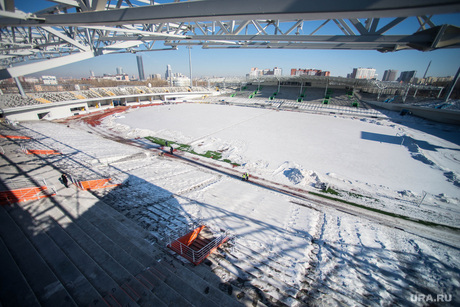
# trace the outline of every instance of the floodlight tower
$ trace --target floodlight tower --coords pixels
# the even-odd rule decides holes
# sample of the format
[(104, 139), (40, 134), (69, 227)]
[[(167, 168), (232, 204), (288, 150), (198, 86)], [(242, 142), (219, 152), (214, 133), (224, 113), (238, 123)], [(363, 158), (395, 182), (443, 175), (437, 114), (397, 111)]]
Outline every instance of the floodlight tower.
[(432, 62), (431, 59), (428, 65), (424, 74), (423, 79), (425, 79), (428, 71)]
[(189, 63), (190, 79), (190, 88), (194, 87), (193, 86), (192, 75), (192, 66), (191, 51), (192, 47), (191, 46), (187, 46), (187, 48), (189, 51)]

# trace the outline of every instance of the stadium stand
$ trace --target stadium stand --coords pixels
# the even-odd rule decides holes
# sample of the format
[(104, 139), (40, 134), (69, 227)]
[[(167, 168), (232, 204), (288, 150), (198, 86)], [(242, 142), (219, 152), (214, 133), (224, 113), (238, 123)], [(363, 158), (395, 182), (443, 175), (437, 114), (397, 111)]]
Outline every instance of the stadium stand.
[(6, 94), (1, 96), (0, 103), (0, 108), (9, 108), (39, 104), (39, 102), (34, 99), (35, 98), (27, 97), (23, 97), (19, 94)]
[[(106, 97), (123, 96), (145, 94), (165, 93), (166, 92), (172, 93), (183, 92), (188, 92), (190, 87), (170, 87), (150, 88), (146, 86), (128, 86), (126, 87), (92, 88), (87, 90), (55, 92), (40, 92), (28, 93), (27, 97), (23, 97), (19, 94), (5, 94), (0, 96), (0, 108), (10, 108), (47, 103), (97, 98)], [(203, 92), (207, 91), (204, 87), (194, 87), (192, 92)]]

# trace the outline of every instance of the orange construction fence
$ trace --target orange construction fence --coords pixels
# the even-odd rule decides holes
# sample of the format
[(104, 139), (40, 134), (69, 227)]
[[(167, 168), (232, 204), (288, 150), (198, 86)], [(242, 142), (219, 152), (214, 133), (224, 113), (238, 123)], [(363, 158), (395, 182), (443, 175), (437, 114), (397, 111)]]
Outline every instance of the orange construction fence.
[(49, 155), (53, 154), (60, 155), (61, 153), (55, 150), (33, 150), (27, 149), (26, 152), (26, 154), (34, 154), (45, 155)]
[(38, 199), (55, 195), (55, 193), (48, 193), (48, 189), (45, 185), (40, 187), (35, 187), (19, 189), (7, 191), (0, 191), (0, 205), (2, 205), (23, 202)]
[(121, 184), (108, 184), (111, 179), (111, 178), (107, 179), (102, 179), (83, 181), (77, 182), (77, 186), (81, 188), (83, 190), (92, 190), (104, 188), (108, 188), (118, 186)]
[(18, 139), (30, 139), (30, 137), (23, 136), (7, 135), (0, 135), (0, 138)]

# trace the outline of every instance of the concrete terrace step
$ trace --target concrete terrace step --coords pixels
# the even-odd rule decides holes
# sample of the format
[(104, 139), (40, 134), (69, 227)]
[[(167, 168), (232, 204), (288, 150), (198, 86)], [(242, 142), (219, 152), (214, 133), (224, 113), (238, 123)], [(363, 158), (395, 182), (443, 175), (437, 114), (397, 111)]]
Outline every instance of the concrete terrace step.
[[(89, 231), (91, 226), (96, 235), (99, 243), (104, 245), (104, 238), (97, 234), (98, 232), (106, 234), (111, 234), (109, 239), (113, 241), (112, 245), (117, 245), (119, 249), (120, 254), (128, 253), (133, 259), (130, 261), (139, 262), (138, 267), (147, 267), (153, 265), (157, 258), (153, 258), (151, 251), (144, 251), (134, 245), (132, 241), (139, 241), (138, 244), (145, 246), (150, 244), (146, 241), (141, 239), (143, 234), (138, 232), (134, 234), (131, 230), (132, 236), (126, 236), (125, 231), (126, 226), (120, 221), (112, 219), (104, 213), (109, 211), (111, 215), (116, 215), (119, 213), (108, 207), (102, 210), (100, 207), (105, 205), (101, 202), (98, 203), (82, 214), (75, 222)], [(193, 305), (189, 302), (197, 302), (201, 304), (203, 300), (198, 293), (194, 296), (183, 297), (183, 293), (190, 294), (190, 285), (178, 283), (174, 275), (165, 276), (160, 273), (160, 277), (147, 270), (145, 270), (134, 277), (143, 285), (148, 288), (158, 297), (169, 305), (174, 303), (174, 305)], [(152, 302), (147, 299), (143, 299), (146, 301)], [(127, 222), (126, 218), (122, 221)], [(113, 253), (117, 253), (116, 249)]]
[(152, 291), (165, 302), (169, 306), (194, 306), (191, 301), (195, 302), (195, 297), (190, 301), (185, 298), (182, 294), (183, 289), (173, 288), (164, 281), (170, 276), (165, 276), (151, 269), (149, 269), (141, 273), (136, 276), (140, 282), (141, 282)]
[(47, 230), (40, 226), (50, 227), (49, 222), (41, 225), (35, 221), (32, 222), (40, 227), (32, 227), (23, 223), (24, 218), (28, 213), (18, 207), (8, 211), (10, 215), (15, 221), (19, 225), (40, 254), (72, 297), (75, 302), (79, 305), (89, 305), (93, 300), (98, 301), (102, 299), (86, 278), (65, 254), (60, 248), (47, 234)]
[(47, 230), (48, 235), (56, 242), (71, 260), (85, 276), (99, 293), (104, 297), (109, 294), (116, 299), (116, 302), (124, 306), (135, 305), (131, 298), (118, 288), (117, 282), (112, 279), (90, 256), (66, 233), (64, 229), (55, 224)]
[(223, 252), (224, 258), (219, 260), (221, 265), (223, 261), (228, 266), (232, 266), (240, 269), (245, 273), (250, 274), (256, 281), (256, 283), (260, 288), (261, 284), (263, 288), (267, 290), (273, 290), (270, 292), (274, 293), (275, 300), (284, 303), (289, 306), (296, 304), (303, 304), (294, 297), (297, 291), (297, 290), (288, 285), (283, 282), (276, 279), (271, 275), (265, 274), (258, 266), (244, 258), (240, 259), (231, 254)]
[[(114, 232), (112, 228), (104, 227), (93, 210), (101, 203), (95, 205), (80, 215), (76, 207), (72, 205), (73, 201), (62, 200), (60, 203), (64, 209), (65, 214), (55, 208), (47, 210), (47, 214), (52, 215), (55, 223), (59, 223), (72, 238), (81, 245), (84, 250), (114, 279), (119, 287), (113, 286), (107, 287), (110, 292), (104, 294), (104, 298), (113, 304), (114, 299), (118, 299), (114, 292), (121, 291), (125, 293), (134, 301), (141, 305), (150, 305), (161, 306), (166, 304), (146, 286), (144, 282), (135, 275), (145, 270), (145, 266), (138, 261), (136, 257), (143, 257), (148, 258), (149, 263), (153, 262), (152, 258), (146, 254), (141, 252), (126, 239), (120, 236), (119, 232)], [(176, 292), (172, 289), (166, 289), (170, 292)], [(109, 224), (119, 223), (113, 221)], [(93, 220), (94, 224), (89, 221)]]
[[(223, 291), (217, 288), (222, 282), (218, 277), (205, 266), (198, 266), (196, 267), (190, 264), (185, 264), (178, 259), (168, 251), (168, 253), (163, 256), (166, 261), (159, 262), (161, 264), (168, 263), (167, 268), (169, 268), (169, 272), (165, 272), (165, 274), (172, 274), (180, 276), (190, 284), (200, 293), (204, 293), (219, 304), (224, 306), (227, 305), (229, 306), (236, 305), (240, 302), (235, 295), (230, 296), (226, 294), (222, 296)], [(143, 228), (139, 228), (135, 231), (141, 232), (145, 232)], [(170, 215), (167, 220), (169, 220), (177, 218)], [(132, 238), (137, 238), (142, 237), (142, 235), (136, 235)], [(216, 297), (213, 298), (213, 293), (218, 293)], [(208, 288), (208, 293), (203, 292)], [(148, 210), (152, 209), (149, 205)], [(161, 212), (157, 212), (158, 213), (161, 217)], [(159, 265), (154, 267), (158, 269)], [(208, 280), (213, 280), (213, 282), (207, 281)], [(183, 222), (180, 226), (184, 226)], [(212, 275), (215, 279), (211, 279)], [(166, 224), (165, 227), (169, 227)]]
[[(156, 260), (151, 254), (143, 251), (136, 247), (131, 241), (136, 240), (134, 236), (126, 239), (120, 231), (121, 225), (116, 225), (120, 222), (108, 222), (107, 219), (102, 219), (95, 215), (91, 215), (90, 210), (83, 215), (101, 231), (105, 233), (110, 233), (114, 235), (113, 241), (123, 250), (127, 252), (140, 263), (144, 267), (153, 266)], [(153, 285), (153, 293), (169, 304), (175, 303), (181, 305), (191, 305), (190, 301), (200, 300), (199, 295), (196, 297), (189, 296), (186, 300), (182, 295), (183, 291), (187, 291), (190, 286), (186, 284), (180, 284), (167, 282), (166, 280), (174, 280), (175, 276), (168, 276), (164, 279), (154, 276), (150, 273), (145, 273), (135, 277), (145, 286)], [(144, 244), (148, 244), (145, 240)]]
[[(128, 295), (130, 299), (140, 305), (140, 301), (143, 300), (144, 302), (155, 303), (155, 305), (161, 306), (163, 302), (151, 292), (147, 290), (141, 282), (128, 271), (110, 255), (98, 245), (73, 223), (64, 229), (92, 258), (117, 284), (118, 288), (105, 289), (109, 292), (103, 297), (107, 300), (116, 300), (116, 304), (120, 303), (120, 293), (124, 293), (122, 296)], [(57, 221), (53, 220), (57, 227), (60, 227)], [(127, 305), (135, 305), (128, 301), (127, 301)], [(135, 262), (135, 260), (131, 258), (131, 262)], [(117, 250), (113, 253), (118, 254)]]
[[(170, 254), (169, 252), (163, 255), (164, 260), (170, 264), (166, 266), (170, 270), (169, 274), (176, 274), (183, 277), (183, 279), (188, 281), (198, 292), (203, 292), (209, 286), (211, 294), (213, 289), (214, 289), (218, 297), (220, 297), (219, 304), (224, 306), (228, 304), (228, 306), (235, 305), (246, 301), (236, 298), (237, 291), (235, 291), (233, 295), (229, 295), (217, 288), (222, 284), (222, 280), (211, 271), (206, 265), (194, 266), (190, 264), (185, 264), (175, 256)], [(125, 230), (132, 234), (132, 243), (140, 242), (140, 244), (145, 244), (144, 240), (141, 238), (149, 236), (144, 229), (135, 223), (107, 205), (99, 206), (99, 209), (103, 210), (114, 218), (121, 221), (124, 226), (129, 227)], [(149, 245), (145, 248), (152, 250), (158, 250), (158, 245)], [(224, 293), (225, 295), (221, 297), (220, 293)], [(223, 299), (224, 297), (229, 299), (227, 300)], [(203, 282), (208, 285), (204, 286)], [(163, 261), (159, 263), (163, 264)], [(180, 269), (175, 269), (177, 267)], [(161, 255), (156, 256), (160, 257)]]
[[(44, 233), (38, 235), (39, 239), (34, 239), (43, 253), (47, 254), (48, 260), (52, 262), (57, 275), (67, 274), (63, 277), (58, 277), (70, 283), (70, 291), (78, 305), (86, 305), (97, 306), (104, 301), (104, 306), (108, 305), (117, 306), (121, 305), (126, 306), (136, 306), (135, 300), (139, 301), (145, 306), (151, 306), (152, 303), (156, 306), (165, 306), (165, 303), (161, 301), (156, 297), (134, 277), (123, 279), (124, 283), (119, 286), (107, 279), (107, 276), (102, 277), (103, 281), (100, 281), (100, 276), (105, 274), (94, 263), (89, 265), (86, 261), (83, 266), (88, 266), (96, 269), (91, 276), (98, 285), (99, 291), (104, 296), (105, 302), (99, 294), (94, 291), (99, 300), (89, 300), (93, 296), (86, 293), (79, 292), (72, 288), (72, 282), (81, 285), (90, 285), (90, 282), (85, 283), (77, 276), (70, 274), (75, 272), (73, 263), (66, 259), (66, 255), (62, 257), (63, 253), (55, 247), (51, 249), (49, 244), (45, 244), (44, 239), (48, 235)], [(74, 260), (82, 258), (83, 251), (78, 252), (78, 245), (65, 232), (69, 230), (73, 235), (77, 226), (63, 214), (59, 214), (60, 209), (48, 200), (44, 201), (27, 203), (28, 209), (36, 215), (38, 220), (33, 222), (38, 225), (45, 225), (47, 233), (51, 233), (54, 240), (75, 256)], [(19, 223), (21, 216), (26, 215), (25, 211), (20, 212), (18, 208), (13, 208), (11, 213), (16, 215)], [(57, 216), (63, 225), (67, 225), (66, 229), (62, 228), (51, 216)], [(106, 261), (114, 265), (113, 261), (106, 259), (99, 259), (102, 261)], [(34, 228), (30, 230), (32, 233), (40, 230)], [(114, 269), (113, 267), (108, 269), (112, 274)], [(71, 273), (64, 271), (70, 267)], [(89, 261), (88, 257), (83, 256), (84, 260)], [(84, 235), (80, 229), (80, 235), (84, 237)], [(82, 238), (76, 238), (82, 243)], [(48, 237), (48, 242), (53, 241)], [(88, 301), (82, 301), (82, 297)], [(93, 248), (96, 246), (92, 245), (89, 247)], [(72, 232), (68, 228), (73, 228)], [(64, 285), (68, 288), (68, 283)], [(65, 259), (67, 262), (64, 266)], [(29, 215), (28, 219), (32, 219)]]
[[(170, 258), (170, 261), (163, 261), (159, 262), (155, 268), (164, 274), (170, 275), (174, 274), (191, 285), (194, 289), (202, 294), (205, 294), (215, 305), (222, 306), (237, 306), (239, 302), (235, 300), (235, 299), (214, 286), (215, 283), (217, 285), (221, 283), (220, 279), (214, 283), (209, 280), (206, 280), (196, 273), (195, 267), (190, 268), (177, 261), (172, 261)], [(209, 275), (212, 272), (208, 272)]]
[(80, 204), (80, 210), (82, 211), (89, 210), (84, 213), (89, 213), (84, 217), (96, 226), (107, 226), (114, 229), (114, 233), (118, 233), (121, 237), (126, 239), (130, 244), (132, 249), (134, 246), (136, 249), (141, 250), (149, 254), (152, 259), (155, 259), (155, 252), (158, 252), (156, 246), (151, 246), (151, 242), (156, 240), (152, 235), (146, 232), (138, 225), (131, 220), (100, 200), (96, 200), (97, 204), (94, 206), (88, 206), (84, 203)]
[[(142, 283), (134, 276), (146, 268), (121, 247), (112, 241), (110, 237), (88, 221), (86, 220), (86, 216), (90, 214), (88, 210), (84, 214), (72, 220), (67, 216), (56, 216), (57, 213), (54, 214), (54, 222), (63, 225), (68, 225), (64, 228), (82, 248), (111, 276), (131, 298), (137, 302), (140, 300), (147, 302), (155, 303), (160, 306), (163, 304), (158, 297), (146, 289)], [(78, 216), (74, 206), (66, 206), (67, 212), (76, 216)]]
[[(64, 303), (68, 306), (76, 306), (76, 303), (53, 272), (22, 231), (8, 214), (4, 207), (0, 206), (0, 236), (8, 249), (11, 255), (39, 302), (43, 306), (60, 306)], [(35, 300), (30, 303), (33, 304)]]
[(167, 270), (166, 271), (162, 265), (162, 262), (160, 262), (151, 269), (159, 272), (165, 276), (164, 282), (172, 288), (176, 289), (183, 297), (197, 306), (216, 306), (216, 302), (213, 301), (209, 298), (202, 292), (199, 291), (192, 287), (189, 280), (184, 280), (180, 277), (174, 272)]
[[(185, 265), (175, 257), (165, 252), (166, 248), (163, 244), (156, 244), (156, 238), (134, 222), (99, 200), (89, 192), (76, 190), (73, 186), (67, 189), (58, 185), (59, 193), (55, 197), (15, 205), (0, 213), (0, 238), (4, 244), (6, 264), (18, 264), (5, 272), (13, 273), (15, 282), (22, 287), (21, 298), (32, 297), (27, 305), (34, 305), (55, 306), (87, 305), (94, 306), (101, 304), (112, 306), (164, 306), (169, 305), (192, 306), (232, 306), (239, 302), (217, 287), (223, 282), (207, 267), (196, 267)], [(0, 290), (0, 307), (13, 305), (4, 300)], [(47, 284), (52, 284), (53, 293), (49, 294), (42, 290)], [(164, 263), (156, 263), (160, 260), (168, 259), (168, 263), (173, 263), (177, 270)], [(32, 259), (30, 263), (21, 258), (23, 251)], [(52, 178), (58, 177), (58, 171), (46, 170), (47, 174), (53, 171)], [(39, 269), (40, 279), (36, 274), (36, 264), (42, 264)], [(9, 225), (7, 232), (3, 233), (4, 225)], [(9, 238), (5, 236), (11, 232), (15, 234)]]
[(2, 272), (0, 275), (0, 306), (40, 306), (40, 305), (36, 297), (16, 263), (2, 239), (0, 237), (0, 271)]
[[(130, 233), (130, 243), (142, 245), (145, 249), (147, 259), (144, 261), (149, 261), (163, 258), (170, 264), (163, 267), (164, 261), (159, 262), (158, 265), (153, 264), (153, 268), (159, 270), (167, 276), (176, 275), (180, 277), (190, 285), (197, 291), (196, 295), (202, 295), (209, 296), (212, 301), (218, 300), (217, 305), (226, 306), (238, 305), (239, 303), (235, 294), (231, 296), (221, 291), (217, 286), (223, 282), (205, 265), (195, 267), (189, 264), (185, 265), (174, 256), (167, 253), (158, 253), (159, 248), (164, 250), (164, 248), (155, 244), (150, 244), (146, 245), (146, 241), (143, 238), (153, 237), (131, 219), (127, 218), (109, 206), (100, 202), (96, 209), (107, 214), (106, 218), (110, 217), (120, 222), (119, 227), (123, 234)], [(100, 226), (98, 219), (92, 221)], [(208, 295), (204, 292), (208, 286), (209, 288)], [(152, 253), (156, 253), (155, 259), (151, 257)], [(90, 217), (85, 214), (85, 217)], [(197, 301), (194, 298), (193, 302)], [(180, 269), (173, 269), (177, 267)], [(216, 293), (214, 298), (214, 293)]]

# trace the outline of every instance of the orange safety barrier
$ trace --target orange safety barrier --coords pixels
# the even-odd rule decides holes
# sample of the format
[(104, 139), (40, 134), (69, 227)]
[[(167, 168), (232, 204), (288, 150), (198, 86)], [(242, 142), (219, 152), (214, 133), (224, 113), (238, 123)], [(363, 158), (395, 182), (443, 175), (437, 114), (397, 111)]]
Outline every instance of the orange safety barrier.
[(108, 182), (112, 179), (110, 178), (108, 179), (101, 179), (85, 181), (79, 181), (77, 185), (83, 190), (92, 190), (104, 188), (108, 188), (118, 186), (121, 184), (108, 184)]
[(192, 263), (196, 265), (200, 264), (203, 261), (229, 239), (227, 235), (223, 233), (217, 237), (209, 238), (200, 235), (201, 230), (206, 227), (202, 224), (201, 226), (191, 231), (178, 239), (170, 241), (170, 243), (166, 246)]
[(30, 139), (30, 137), (22, 136), (6, 135), (0, 135), (0, 138), (18, 139)]
[(186, 245), (186, 246), (190, 246), (197, 237), (198, 235), (205, 226), (206, 225), (202, 225), (191, 232), (185, 235), (178, 239), (178, 241)]
[(34, 200), (55, 195), (55, 193), (49, 194), (47, 186), (43, 186), (39, 187), (35, 187), (5, 191), (0, 191), (0, 205), (23, 202), (25, 201)]
[(26, 152), (28, 154), (33, 154), (46, 155), (55, 154), (60, 155), (61, 153), (55, 150), (33, 150), (27, 149)]

